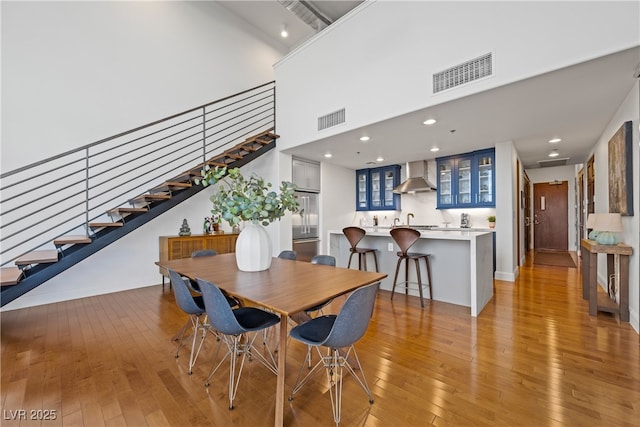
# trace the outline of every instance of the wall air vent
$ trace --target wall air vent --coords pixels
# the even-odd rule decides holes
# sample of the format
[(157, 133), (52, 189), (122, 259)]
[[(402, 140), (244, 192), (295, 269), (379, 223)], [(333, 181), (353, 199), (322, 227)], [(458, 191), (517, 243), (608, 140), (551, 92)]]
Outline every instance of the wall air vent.
[(433, 93), (437, 93), (467, 83), (489, 76), (493, 75), (492, 58), (492, 53), (489, 53), (447, 69), (433, 75)]
[(562, 166), (567, 165), (567, 163), (570, 158), (566, 157), (568, 158), (562, 158), (550, 160), (540, 160), (538, 161), (539, 167), (545, 167)]
[(345, 118), (345, 109), (343, 108), (337, 111), (318, 117), (318, 131), (320, 131), (340, 124), (345, 123), (346, 119)]

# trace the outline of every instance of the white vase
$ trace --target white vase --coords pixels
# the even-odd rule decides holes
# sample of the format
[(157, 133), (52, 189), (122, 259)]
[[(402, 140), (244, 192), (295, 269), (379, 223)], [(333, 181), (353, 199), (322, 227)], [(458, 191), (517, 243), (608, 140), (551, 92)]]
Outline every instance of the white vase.
[(249, 222), (240, 233), (236, 242), (236, 258), (238, 269), (242, 271), (251, 272), (267, 270), (270, 267), (272, 259), (272, 247), (270, 237), (267, 231), (262, 225)]

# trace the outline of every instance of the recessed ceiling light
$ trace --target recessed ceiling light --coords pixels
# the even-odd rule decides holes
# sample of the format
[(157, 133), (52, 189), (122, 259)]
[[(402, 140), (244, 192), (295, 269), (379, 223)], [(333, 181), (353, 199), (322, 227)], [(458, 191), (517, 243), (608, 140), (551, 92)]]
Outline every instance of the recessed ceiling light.
[(436, 120), (434, 119), (427, 119), (427, 120), (423, 122), (423, 124), (428, 125), (432, 125), (436, 123)]
[(548, 142), (552, 144), (558, 143), (562, 141), (561, 138), (554, 138), (548, 141)]
[(436, 152), (440, 150), (438, 147), (435, 146), (431, 148), (430, 151), (432, 152)]
[(555, 157), (559, 156), (559, 152), (556, 150), (552, 150), (548, 155), (548, 157)]
[(370, 137), (366, 136), (362, 136), (361, 138), (360, 136), (360, 141), (361, 141), (365, 142), (370, 140)]
[(331, 158), (332, 156), (332, 154), (331, 153), (328, 153), (324, 154), (324, 157), (327, 158)]
[(283, 24), (281, 32), (281, 37), (285, 38), (289, 36), (288, 35), (287, 26)]
[(384, 160), (384, 158), (380, 156), (378, 157), (377, 157), (376, 161), (379, 162), (385, 161)]

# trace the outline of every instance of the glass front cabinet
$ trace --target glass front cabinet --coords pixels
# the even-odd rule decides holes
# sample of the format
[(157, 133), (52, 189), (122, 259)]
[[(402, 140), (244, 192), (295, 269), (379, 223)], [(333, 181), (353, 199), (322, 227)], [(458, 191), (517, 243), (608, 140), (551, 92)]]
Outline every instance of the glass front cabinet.
[(494, 167), (495, 161), (495, 153), (493, 148), (459, 155), (440, 158), (436, 159), (438, 175), (437, 209), (456, 208), (495, 207), (495, 171)]
[(393, 190), (400, 182), (400, 165), (393, 165), (377, 168), (356, 170), (356, 211), (383, 210), (400, 210), (400, 194), (393, 194)]

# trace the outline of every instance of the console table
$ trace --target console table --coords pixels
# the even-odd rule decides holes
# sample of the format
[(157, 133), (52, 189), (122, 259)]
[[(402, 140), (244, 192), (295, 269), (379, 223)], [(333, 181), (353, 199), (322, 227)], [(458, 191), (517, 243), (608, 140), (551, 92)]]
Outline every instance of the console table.
[[(185, 236), (159, 236), (159, 261), (161, 262), (175, 259), (190, 258), (192, 253), (197, 250), (208, 249), (213, 249), (219, 254), (230, 253), (235, 252), (235, 246), (238, 235), (237, 233), (232, 233), (216, 232), (213, 234), (205, 234)], [(159, 271), (162, 276), (162, 283), (164, 288), (164, 279), (168, 274), (165, 268), (159, 266)]]
[[(587, 239), (581, 239), (583, 274), (583, 298), (589, 300), (589, 315), (596, 316), (598, 311), (608, 312), (618, 314), (621, 321), (629, 321), (629, 257), (633, 252), (632, 247), (621, 243), (614, 245), (600, 245), (595, 241)], [(618, 303), (610, 299), (608, 295), (602, 293), (598, 294), (597, 273), (597, 253), (607, 254), (607, 277), (615, 272), (618, 276)]]

